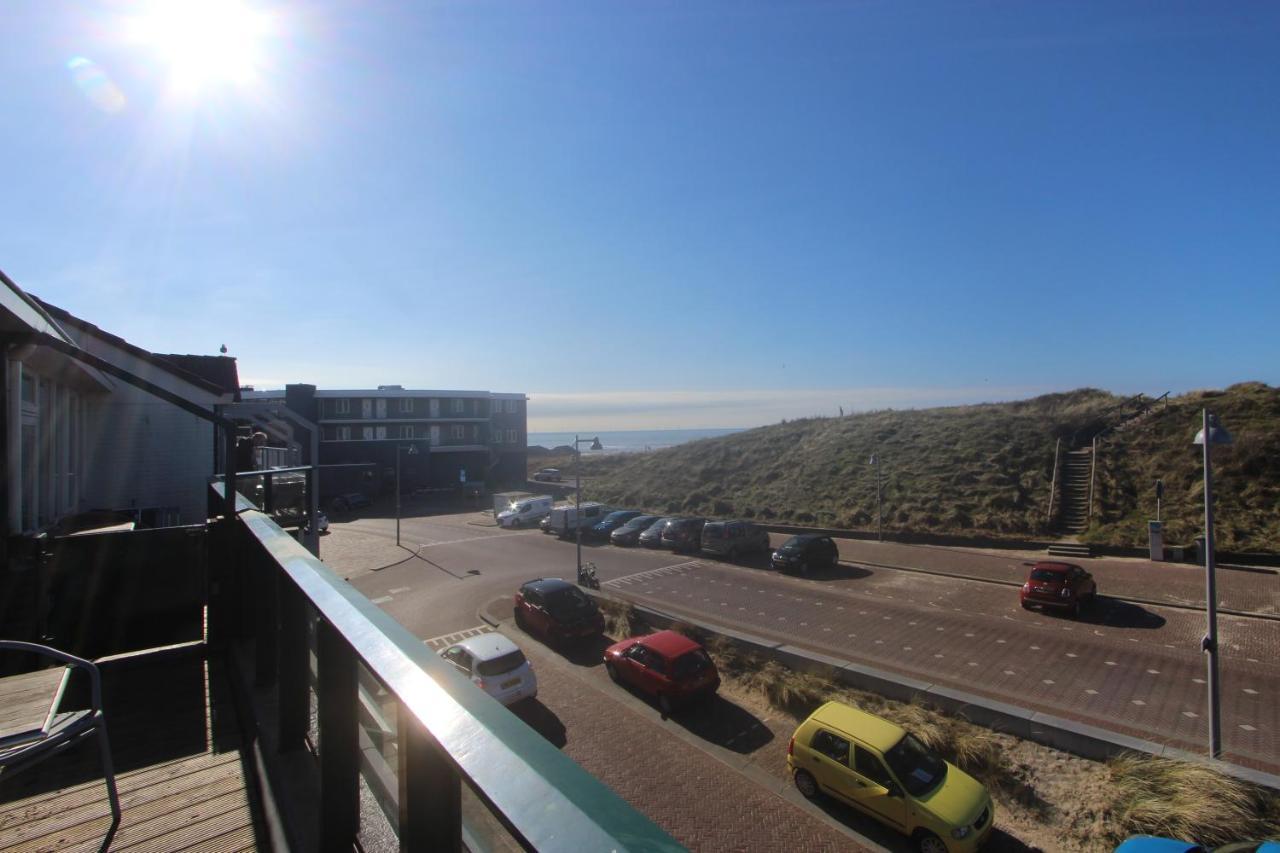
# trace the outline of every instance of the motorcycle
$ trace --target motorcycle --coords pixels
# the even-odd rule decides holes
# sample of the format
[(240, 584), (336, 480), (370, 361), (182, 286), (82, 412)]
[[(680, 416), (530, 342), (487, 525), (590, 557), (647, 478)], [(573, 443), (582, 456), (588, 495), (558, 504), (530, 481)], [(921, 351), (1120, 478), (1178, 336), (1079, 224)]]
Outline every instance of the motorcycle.
[(595, 563), (588, 562), (582, 564), (578, 570), (578, 584), (585, 587), (598, 590), (600, 589), (600, 583), (597, 577)]

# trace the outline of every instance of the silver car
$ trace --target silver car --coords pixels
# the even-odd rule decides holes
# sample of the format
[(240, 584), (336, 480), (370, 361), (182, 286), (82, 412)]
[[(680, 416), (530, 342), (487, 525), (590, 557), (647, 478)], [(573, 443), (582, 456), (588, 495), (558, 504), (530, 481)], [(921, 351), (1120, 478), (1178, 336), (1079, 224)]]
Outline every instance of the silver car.
[(535, 698), (537, 694), (537, 681), (531, 664), (520, 649), (507, 637), (499, 633), (484, 633), (464, 640), (443, 650), (440, 655), (481, 689), (506, 706), (522, 700)]

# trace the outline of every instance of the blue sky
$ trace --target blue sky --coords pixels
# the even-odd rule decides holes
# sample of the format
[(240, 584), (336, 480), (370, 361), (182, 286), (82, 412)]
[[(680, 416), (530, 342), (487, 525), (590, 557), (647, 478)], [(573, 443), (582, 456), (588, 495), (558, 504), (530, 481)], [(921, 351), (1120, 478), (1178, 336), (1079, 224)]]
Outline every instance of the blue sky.
[(1280, 384), (1280, 50), (1280, 6), (1271, 3), (547, 2), (245, 2), (258, 14), (242, 74), (138, 35), (147, 5), (106, 0), (8, 0), (0, 67), (5, 204), (0, 207), (0, 266), (24, 288), (150, 350), (214, 353), (225, 342), (248, 383), (364, 387), (382, 383), (531, 393), (531, 430), (747, 426), (815, 412), (1001, 399), (1090, 385), (1125, 393), (1219, 387), (1250, 378)]

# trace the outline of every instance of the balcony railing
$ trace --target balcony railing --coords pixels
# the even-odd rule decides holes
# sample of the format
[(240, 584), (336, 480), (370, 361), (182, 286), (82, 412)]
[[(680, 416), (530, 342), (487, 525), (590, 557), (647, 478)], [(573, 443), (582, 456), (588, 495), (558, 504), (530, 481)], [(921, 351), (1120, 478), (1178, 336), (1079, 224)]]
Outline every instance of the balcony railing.
[[(360, 776), (388, 810), (400, 850), (457, 850), (489, 847), (484, 825), (497, 830), (509, 845), (527, 849), (669, 851), (683, 847), (507, 710), (444, 663), (417, 638), (314, 557), (267, 516), (240, 497), (237, 519), (220, 524), (210, 565), (209, 643), (249, 651), (254, 686), (271, 698), (275, 713), (262, 742), (277, 754), (299, 752), (311, 742), (318, 752), (319, 798), (314, 836), (320, 849), (349, 851), (360, 829)], [(311, 713), (313, 659), (315, 678), (315, 728)]]

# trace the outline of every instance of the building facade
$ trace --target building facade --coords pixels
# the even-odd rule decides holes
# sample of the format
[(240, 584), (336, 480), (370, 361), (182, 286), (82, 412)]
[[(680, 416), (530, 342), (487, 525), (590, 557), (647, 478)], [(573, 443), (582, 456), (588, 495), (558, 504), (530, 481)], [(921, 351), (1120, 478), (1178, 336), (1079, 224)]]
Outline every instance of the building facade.
[[(397, 453), (400, 457), (401, 490), (456, 488), (461, 485), (481, 483), (491, 489), (525, 481), (527, 444), (527, 399), (524, 394), (450, 390), (419, 390), (387, 385), (374, 389), (318, 390), (314, 385), (292, 384), (279, 391), (242, 390), (243, 401), (283, 402), (290, 410), (318, 425), (320, 465), (370, 464), (362, 491), (377, 492), (393, 491)], [(335, 471), (321, 472), (321, 499), (354, 489), (352, 479)]]

